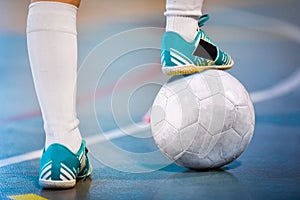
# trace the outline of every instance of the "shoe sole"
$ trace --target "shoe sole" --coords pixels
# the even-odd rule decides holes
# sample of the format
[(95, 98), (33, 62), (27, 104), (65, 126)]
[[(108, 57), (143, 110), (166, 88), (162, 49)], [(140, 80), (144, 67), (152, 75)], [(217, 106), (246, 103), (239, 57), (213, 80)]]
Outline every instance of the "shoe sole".
[[(66, 189), (73, 188), (76, 184), (76, 180), (63, 181), (57, 180), (58, 181), (53, 180), (49, 180), (39, 179), (39, 185), (44, 189)], [(82, 179), (82, 178), (90, 176), (90, 175), (92, 172), (92, 167), (90, 164), (90, 168), (88, 173), (87, 174), (87, 175), (82, 176), (78, 176), (77, 179)]]
[(233, 60), (230, 64), (226, 65), (220, 65), (204, 66), (200, 66), (190, 65), (171, 67), (162, 67), (162, 72), (167, 75), (170, 76), (179, 75), (183, 75), (192, 74), (200, 72), (204, 70), (212, 69), (225, 70), (232, 68), (232, 67), (234, 64)]
[(62, 181), (47, 180), (39, 179), (39, 185), (44, 189), (64, 189), (73, 188), (75, 186), (76, 182), (76, 180)]

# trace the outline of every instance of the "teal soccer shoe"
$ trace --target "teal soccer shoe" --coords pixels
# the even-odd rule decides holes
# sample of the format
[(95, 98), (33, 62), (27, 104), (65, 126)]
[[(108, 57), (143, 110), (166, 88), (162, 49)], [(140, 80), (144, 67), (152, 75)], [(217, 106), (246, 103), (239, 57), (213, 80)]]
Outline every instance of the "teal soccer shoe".
[(210, 38), (206, 34), (203, 30), (200, 29), (209, 18), (207, 14), (200, 17), (198, 24), (199, 28), (198, 33), (194, 40), (190, 43), (185, 40), (178, 34), (174, 32), (165, 32), (162, 39), (161, 58), (162, 70), (164, 74), (169, 75), (192, 74), (208, 69), (219, 69), (223, 70), (231, 68), (234, 64), (233, 59), (226, 53), (220, 50)]
[(88, 150), (87, 150), (85, 141), (83, 141), (81, 146), (77, 154), (72, 153), (69, 149), (64, 146), (60, 144), (53, 144), (48, 147), (46, 151), (43, 152), (40, 162), (40, 166), (39, 181), (40, 186), (44, 188), (57, 189), (65, 189), (74, 187), (76, 183), (76, 179), (85, 178), (91, 174), (92, 168), (89, 162), (87, 155)]

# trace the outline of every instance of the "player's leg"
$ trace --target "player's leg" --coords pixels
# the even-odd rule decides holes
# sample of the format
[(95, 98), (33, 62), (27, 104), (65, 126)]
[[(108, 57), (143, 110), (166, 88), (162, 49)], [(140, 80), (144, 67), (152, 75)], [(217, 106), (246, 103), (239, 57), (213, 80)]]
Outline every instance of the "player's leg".
[(70, 4), (76, 6), (78, 8), (80, 4), (81, 0), (31, 0), (31, 3), (36, 2), (48, 1), (49, 3), (49, 1), (56, 2), (60, 2)]
[(209, 18), (209, 15), (202, 15), (202, 8), (203, 0), (166, 0), (166, 10), (165, 14), (167, 23), (166, 24), (166, 32), (163, 37), (162, 42), (161, 60), (163, 72), (168, 75), (187, 74), (195, 73), (210, 68), (223, 69), (227, 69), (232, 67), (234, 63), (229, 55), (218, 48), (206, 34), (203, 30), (200, 29)]
[(29, 7), (27, 23), (27, 40), (29, 57), (36, 91), (43, 117), (46, 136), (45, 150), (41, 158), (40, 175), (39, 179), (41, 186), (51, 188), (64, 188), (73, 187), (76, 182), (76, 178), (89, 175), (91, 171), (86, 154), (85, 142), (83, 141), (78, 127), (79, 123), (76, 112), (77, 65), (77, 39), (76, 22), (77, 8), (80, 2), (79, 0), (69, 1), (71, 0), (51, 1), (32, 1)]

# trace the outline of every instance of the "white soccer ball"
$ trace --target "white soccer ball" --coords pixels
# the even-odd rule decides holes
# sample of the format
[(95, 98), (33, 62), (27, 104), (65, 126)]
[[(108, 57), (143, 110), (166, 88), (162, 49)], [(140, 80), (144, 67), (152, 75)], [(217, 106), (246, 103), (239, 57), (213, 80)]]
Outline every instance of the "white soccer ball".
[(170, 159), (182, 166), (193, 169), (202, 169), (218, 168), (231, 162), (240, 156), (244, 151), (250, 142), (253, 135), (255, 121), (254, 108), (248, 93), (241, 83), (227, 72), (216, 70), (208, 70), (206, 71), (185, 77), (181, 76), (171, 78), (160, 90), (155, 99), (151, 111), (151, 128), (154, 140), (161, 151), (165, 155)]

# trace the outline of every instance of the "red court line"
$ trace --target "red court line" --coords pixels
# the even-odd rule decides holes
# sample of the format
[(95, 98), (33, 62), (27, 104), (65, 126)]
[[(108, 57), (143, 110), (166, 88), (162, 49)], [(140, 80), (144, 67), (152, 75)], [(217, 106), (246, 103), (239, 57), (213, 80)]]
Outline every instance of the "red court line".
[(14, 122), (20, 121), (31, 118), (38, 116), (42, 115), (41, 114), (41, 113), (40, 109), (37, 109), (24, 113), (11, 117), (7, 119), (1, 120), (0, 122), (0, 126), (8, 124)]
[[(119, 91), (125, 89), (133, 85), (135, 85), (143, 81), (152, 79), (158, 75), (161, 75), (161, 70), (159, 66), (158, 67), (158, 63), (157, 66), (151, 68), (147, 70), (142, 71), (141, 73), (135, 74), (133, 78), (128, 78), (123, 82), (119, 83), (117, 88), (114, 90)], [(97, 90), (96, 89), (96, 93), (88, 94), (80, 96), (77, 99), (78, 105), (80, 105), (91, 101), (95, 98), (96, 99), (101, 98), (108, 95), (112, 92), (114, 88), (116, 83), (114, 83), (104, 87)], [(34, 109), (34, 110), (17, 115), (0, 121), (0, 126), (7, 125), (7, 124), (20, 121), (25, 120), (36, 117), (41, 116), (41, 113), (40, 109)]]

